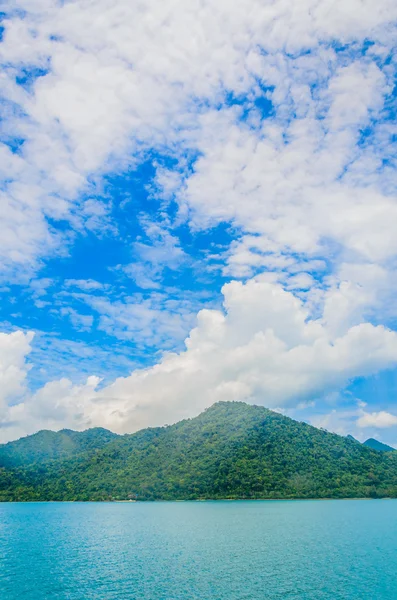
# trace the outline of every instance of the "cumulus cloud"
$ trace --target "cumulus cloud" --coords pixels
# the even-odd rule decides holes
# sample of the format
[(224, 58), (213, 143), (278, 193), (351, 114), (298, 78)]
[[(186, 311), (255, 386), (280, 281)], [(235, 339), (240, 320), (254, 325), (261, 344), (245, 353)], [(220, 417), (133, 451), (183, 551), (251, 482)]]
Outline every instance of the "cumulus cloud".
[(13, 403), (17, 403), (26, 391), (26, 379), (28, 368), (26, 361), (26, 357), (31, 351), (31, 342), (33, 338), (33, 333), (25, 333), (18, 331), (10, 334), (0, 333), (0, 424), (8, 418), (9, 405)]
[[(187, 205), (193, 213), (191, 219), (196, 228), (205, 228), (223, 221), (230, 221), (246, 232), (241, 241), (233, 246), (225, 274), (244, 276), (261, 267), (267, 268), (274, 255), (286, 258), (300, 256), (318, 257), (332, 254), (332, 245), (339, 247), (339, 253), (348, 252), (359, 261), (375, 263), (389, 259), (397, 253), (394, 226), (397, 219), (395, 198), (381, 190), (382, 180), (379, 174), (371, 184), (366, 180), (368, 173), (362, 174), (361, 181), (352, 183), (344, 173), (346, 166), (357, 154), (356, 144), (359, 120), (353, 132), (346, 127), (336, 131), (323, 120), (310, 116), (284, 124), (264, 119), (259, 132), (236, 122), (235, 109), (220, 117), (218, 113), (208, 114), (203, 118), (206, 135), (199, 140), (201, 153), (193, 173), (187, 177), (177, 197), (182, 206)], [(379, 95), (381, 90), (375, 78), (372, 84)], [(372, 169), (377, 171), (379, 165), (373, 164)], [(355, 94), (352, 86), (349, 95)]]
[[(156, 366), (137, 371), (101, 389), (99, 379), (90, 377), (85, 384), (74, 385), (67, 379), (50, 382), (33, 394), (24, 389), (31, 337), (19, 332), (2, 338), (4, 391), (0, 405), (8, 436), (42, 427), (105, 425), (122, 432), (194, 414), (218, 399), (239, 399), (284, 408), (340, 388), (355, 376), (365, 376), (396, 365), (396, 333), (379, 324), (392, 318), (397, 242), (396, 169), (390, 146), (396, 131), (387, 119), (395, 68), (392, 57), (397, 9), (395, 1), (303, 0), (293, 6), (290, 0), (252, 0), (212, 3), (190, 0), (180, 3), (128, 0), (65, 3), (18, 0), (7, 18), (0, 53), (3, 112), (0, 151), (0, 260), (3, 269), (30, 278), (43, 258), (67, 251), (76, 234), (117, 235), (109, 199), (100, 199), (102, 174), (130, 168), (156, 150), (173, 159), (158, 169), (152, 195), (166, 211), (168, 201), (178, 205), (177, 223), (187, 223), (193, 233), (227, 222), (235, 231), (222, 268), (222, 276), (249, 281), (232, 281), (224, 287), (224, 311), (202, 310), (182, 352), (165, 355)], [(164, 349), (170, 337), (181, 339), (191, 326), (195, 303), (156, 292), (164, 269), (177, 269), (186, 256), (172, 230), (147, 222), (146, 239), (134, 241), (135, 263), (121, 266), (148, 295), (111, 299), (104, 284), (88, 279), (67, 279), (66, 290), (80, 289), (78, 298), (98, 314), (98, 328), (109, 334), (145, 345), (149, 337)], [(94, 318), (66, 305), (60, 311), (79, 328), (90, 329)], [(32, 284), (37, 306), (45, 306), (51, 281), (44, 278)]]
[(194, 318), (193, 313), (194, 308), (198, 304), (191, 301), (188, 296), (174, 299), (167, 297), (162, 292), (148, 297), (139, 294), (135, 296), (113, 301), (105, 297), (86, 297), (86, 304), (100, 315), (97, 328), (120, 339), (133, 340), (136, 345), (165, 348), (184, 338), (185, 333)]
[(388, 428), (397, 425), (397, 416), (394, 415), (385, 411), (378, 411), (380, 412), (367, 413), (363, 412), (362, 416), (357, 420), (357, 426), (361, 428), (367, 428), (371, 427), (376, 428)]
[(354, 406), (349, 409), (332, 409), (329, 413), (315, 414), (310, 417), (310, 423), (316, 427), (325, 429), (343, 436), (350, 434), (361, 441), (364, 441), (365, 437), (362, 436), (362, 432), (356, 427), (357, 421), (357, 417), (363, 412), (358, 408)]
[(132, 431), (148, 425), (159, 425), (194, 415), (218, 400), (242, 400), (279, 408), (297, 406), (318, 396), (339, 389), (355, 377), (372, 375), (382, 369), (397, 366), (397, 334), (382, 327), (364, 323), (351, 327), (334, 338), (323, 321), (311, 318), (301, 300), (277, 284), (252, 280), (245, 284), (233, 282), (224, 286), (224, 311), (204, 310), (198, 314), (197, 327), (190, 332), (184, 352), (165, 354), (161, 361), (152, 367), (135, 370), (130, 376), (117, 379), (100, 390), (98, 377), (88, 377), (86, 384), (76, 385), (65, 379), (52, 382), (9, 409), (9, 435), (43, 426), (57, 427), (66, 425), (77, 428), (100, 425), (122, 432)]
[[(216, 6), (190, 0), (178, 5), (157, 0), (146, 2), (101, 0), (94, 5), (83, 0), (71, 3), (18, 1), (4, 22), (5, 29), (0, 51), (3, 103), (7, 118), (3, 130), (2, 159), (4, 185), (1, 199), (3, 231), (0, 247), (3, 267), (37, 267), (37, 259), (55, 251), (65, 251), (65, 236), (47, 222), (67, 221), (76, 232), (104, 227), (104, 208), (95, 198), (84, 202), (81, 197), (89, 190), (88, 178), (138, 160), (141, 151), (152, 147), (174, 149), (181, 146), (206, 151), (195, 179), (188, 185), (187, 196), (195, 209), (202, 176), (210, 183), (214, 177), (205, 161), (216, 164), (222, 151), (216, 143), (212, 151), (205, 146), (208, 135), (201, 118), (204, 105), (210, 109), (224, 103), (226, 95), (256, 97), (264, 86), (273, 89), (272, 101), (283, 119), (291, 111), (305, 121), (289, 128), (291, 148), (283, 153), (280, 128), (269, 129), (262, 144), (227, 125), (221, 135), (227, 160), (221, 171), (230, 175), (241, 197), (253, 194), (249, 212), (256, 212), (258, 188), (267, 193), (276, 184), (276, 196), (301, 184), (303, 179), (309, 180), (308, 208), (314, 222), (320, 215), (310, 206), (322, 182), (318, 175), (320, 169), (334, 174), (339, 169), (351, 141), (331, 135), (321, 151), (318, 127), (314, 123), (311, 90), (315, 80), (331, 80), (318, 97), (317, 112), (326, 111), (324, 125), (331, 133), (353, 131), (366, 123), (369, 116), (380, 109), (387, 84), (385, 76), (372, 60), (339, 66), (332, 44), (335, 39), (346, 45), (369, 38), (374, 42), (373, 57), (385, 54), (393, 39), (390, 25), (397, 15), (393, 0), (382, 0), (375, 5), (354, 0), (306, 0), (292, 11), (290, 0), (218, 2)], [(352, 209), (344, 208), (347, 192), (338, 185), (324, 194), (322, 203), (326, 214), (318, 233), (297, 218), (293, 205), (287, 216), (285, 200), (277, 210), (276, 235), (266, 223), (269, 208), (259, 210), (258, 227), (272, 241), (304, 249), (317, 245), (320, 236), (330, 234), (367, 254), (387, 253), (388, 244), (395, 247), (382, 214), (395, 210), (392, 204), (371, 190), (367, 191), (361, 224), (371, 235), (357, 239)], [(218, 183), (207, 199), (208, 219), (234, 216), (251, 230), (251, 223), (227, 187)], [(261, 181), (246, 182), (253, 161), (262, 168), (267, 163)], [(375, 241), (369, 225), (376, 219), (386, 226), (385, 237)], [(226, 199), (216, 209), (211, 204), (220, 193)], [(296, 140), (297, 136), (308, 141), (303, 149)], [(278, 161), (281, 167), (273, 179), (271, 173)], [(380, 204), (377, 211), (369, 209), (374, 199)], [(342, 209), (341, 218), (333, 217), (334, 209)], [(243, 165), (248, 165), (245, 173), (235, 180)], [(311, 158), (316, 157), (313, 168), (307, 168)], [(350, 100), (353, 89), (355, 99), (354, 108)], [(224, 206), (227, 197), (232, 209)]]
[(394, 415), (384, 410), (373, 412), (367, 412), (365, 409), (367, 403), (357, 400), (349, 407), (338, 407), (333, 409), (329, 412), (320, 414), (312, 414), (309, 419), (311, 424), (344, 436), (351, 434), (357, 439), (363, 442), (371, 436), (382, 439), (385, 433), (380, 430), (396, 427), (397, 423), (397, 417)]

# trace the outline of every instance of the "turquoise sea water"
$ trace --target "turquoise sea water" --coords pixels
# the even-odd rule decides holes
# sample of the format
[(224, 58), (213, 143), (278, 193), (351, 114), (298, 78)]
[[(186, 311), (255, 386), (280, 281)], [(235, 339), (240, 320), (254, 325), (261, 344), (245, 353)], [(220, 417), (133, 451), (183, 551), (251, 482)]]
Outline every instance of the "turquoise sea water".
[(223, 600), (262, 599), (397, 600), (397, 500), (352, 501), (293, 501), (154, 503), (56, 503), (0, 504), (0, 600), (175, 600), (212, 599)]

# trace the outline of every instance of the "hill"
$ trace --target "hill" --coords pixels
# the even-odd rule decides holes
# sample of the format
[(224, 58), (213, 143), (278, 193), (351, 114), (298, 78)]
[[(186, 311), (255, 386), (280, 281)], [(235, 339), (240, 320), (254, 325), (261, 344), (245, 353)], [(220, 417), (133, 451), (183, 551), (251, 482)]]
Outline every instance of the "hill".
[(381, 453), (348, 439), (291, 419), (262, 407), (236, 402), (217, 403), (197, 417), (161, 428), (150, 428), (131, 435), (117, 437), (95, 452), (81, 453), (70, 458), (53, 460), (24, 467), (0, 470), (0, 500), (103, 500), (137, 498), (143, 500), (180, 500), (212, 498), (288, 498), (397, 497), (397, 460), (394, 453)]
[(11, 468), (35, 464), (42, 463), (48, 460), (67, 458), (80, 453), (101, 448), (108, 443), (119, 436), (103, 428), (93, 428), (82, 432), (73, 431), (65, 429), (58, 432), (43, 430), (37, 433), (6, 444), (0, 445), (0, 467)]
[(363, 446), (364, 445), (378, 451), (383, 452), (395, 451), (395, 448), (392, 447), (377, 440), (373, 438), (370, 438), (363, 442)]

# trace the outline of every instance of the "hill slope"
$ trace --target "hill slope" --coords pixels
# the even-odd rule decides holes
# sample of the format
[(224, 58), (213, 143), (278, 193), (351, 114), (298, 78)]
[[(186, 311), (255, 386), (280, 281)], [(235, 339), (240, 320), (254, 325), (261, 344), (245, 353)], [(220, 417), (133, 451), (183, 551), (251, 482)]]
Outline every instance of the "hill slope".
[(373, 438), (370, 438), (363, 442), (363, 446), (364, 445), (378, 451), (383, 452), (395, 451), (395, 448), (392, 447), (377, 440)]
[(397, 496), (397, 461), (394, 454), (380, 453), (350, 440), (293, 420), (261, 407), (232, 402), (216, 404), (196, 418), (162, 428), (149, 429), (115, 439), (95, 453), (79, 455), (66, 460), (56, 460), (31, 467), (0, 471), (0, 500), (103, 500), (133, 497), (144, 500), (165, 499), (230, 498), (320, 498)]
[(37, 433), (6, 444), (0, 445), (0, 467), (10, 468), (45, 462), (45, 461), (55, 459), (66, 458), (82, 452), (101, 448), (108, 443), (119, 436), (103, 428), (93, 428), (82, 432), (79, 432), (65, 429), (58, 432), (43, 430)]

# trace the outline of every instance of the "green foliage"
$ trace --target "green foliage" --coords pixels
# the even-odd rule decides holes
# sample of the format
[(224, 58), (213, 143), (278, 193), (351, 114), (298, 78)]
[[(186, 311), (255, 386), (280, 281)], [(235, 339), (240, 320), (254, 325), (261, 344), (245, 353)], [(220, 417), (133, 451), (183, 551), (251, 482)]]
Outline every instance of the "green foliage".
[(162, 428), (150, 428), (131, 435), (121, 436), (109, 442), (100, 449), (82, 452), (66, 459), (56, 459), (10, 470), (0, 469), (0, 500), (122, 500), (136, 497), (141, 500), (153, 500), (243, 498), (310, 498), (397, 497), (397, 459), (395, 453), (380, 453), (351, 440), (293, 420), (261, 407), (234, 402), (216, 404), (196, 418)]
[(9, 468), (39, 463), (52, 459), (66, 458), (82, 452), (101, 448), (106, 444), (119, 436), (103, 428), (93, 428), (82, 432), (79, 432), (65, 429), (58, 432), (44, 430), (37, 433), (0, 446), (0, 467)]

